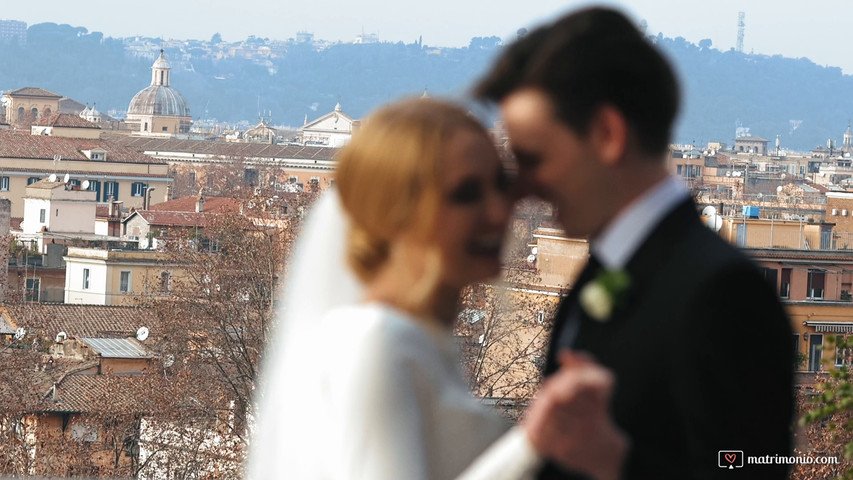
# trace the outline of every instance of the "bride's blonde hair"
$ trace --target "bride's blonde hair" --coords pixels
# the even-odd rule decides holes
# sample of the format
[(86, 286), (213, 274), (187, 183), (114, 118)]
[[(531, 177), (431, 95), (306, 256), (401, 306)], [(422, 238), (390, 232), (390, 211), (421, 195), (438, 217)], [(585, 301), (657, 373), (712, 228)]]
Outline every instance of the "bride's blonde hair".
[[(348, 264), (362, 281), (367, 282), (373, 278), (388, 258), (390, 241), (402, 233), (412, 234), (421, 239), (428, 239), (438, 227), (437, 213), (441, 202), (441, 160), (447, 140), (456, 130), (469, 129), (488, 135), (479, 122), (458, 106), (434, 99), (418, 98), (396, 102), (371, 114), (354, 134), (351, 142), (338, 153), (336, 181), (343, 207), (351, 221), (347, 253)], [(410, 291), (409, 307), (417, 308), (430, 298), (438, 284), (442, 269), (441, 258), (435, 248), (426, 248), (422, 258), (412, 261), (423, 261), (423, 274)]]

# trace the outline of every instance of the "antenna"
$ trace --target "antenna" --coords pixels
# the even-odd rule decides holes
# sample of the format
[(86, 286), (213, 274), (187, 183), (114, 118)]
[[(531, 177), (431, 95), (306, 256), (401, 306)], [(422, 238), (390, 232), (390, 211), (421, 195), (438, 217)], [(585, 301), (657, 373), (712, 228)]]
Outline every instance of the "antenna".
[(55, 342), (58, 343), (60, 343), (66, 339), (67, 339), (67, 335), (66, 332), (62, 331), (61, 331), (59, 332), (58, 332), (55, 338)]
[(136, 339), (141, 342), (145, 341), (148, 338), (149, 334), (149, 330), (147, 327), (143, 326), (137, 330), (136, 335)]
[(745, 29), (745, 12), (738, 12), (738, 29), (736, 49), (737, 53), (743, 53), (743, 44)]
[(17, 328), (14, 335), (14, 340), (18, 341), (22, 340), (26, 335), (26, 329), (22, 327), (18, 327), (20, 328)]
[(163, 362), (163, 366), (167, 368), (172, 366), (173, 365), (175, 360), (174, 355), (170, 354), (169, 354), (164, 358)]

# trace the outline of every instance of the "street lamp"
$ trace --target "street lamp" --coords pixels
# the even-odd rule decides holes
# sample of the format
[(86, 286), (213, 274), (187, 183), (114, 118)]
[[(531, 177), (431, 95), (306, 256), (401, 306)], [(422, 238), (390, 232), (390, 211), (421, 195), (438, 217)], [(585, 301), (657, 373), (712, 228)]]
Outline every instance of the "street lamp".
[(146, 194), (145, 196), (143, 210), (147, 210), (150, 206), (150, 202), (151, 192), (157, 189), (155, 188), (157, 187), (150, 187), (146, 189)]

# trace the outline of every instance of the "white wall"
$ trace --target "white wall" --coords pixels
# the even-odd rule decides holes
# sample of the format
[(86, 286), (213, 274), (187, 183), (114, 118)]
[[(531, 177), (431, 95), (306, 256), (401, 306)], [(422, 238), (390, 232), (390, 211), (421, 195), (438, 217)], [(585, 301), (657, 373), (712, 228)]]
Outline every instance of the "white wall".
[[(64, 257), (66, 264), (65, 303), (74, 304), (106, 305), (107, 269), (105, 262), (98, 260)], [(89, 269), (89, 284), (88, 289), (83, 289), (84, 269)]]

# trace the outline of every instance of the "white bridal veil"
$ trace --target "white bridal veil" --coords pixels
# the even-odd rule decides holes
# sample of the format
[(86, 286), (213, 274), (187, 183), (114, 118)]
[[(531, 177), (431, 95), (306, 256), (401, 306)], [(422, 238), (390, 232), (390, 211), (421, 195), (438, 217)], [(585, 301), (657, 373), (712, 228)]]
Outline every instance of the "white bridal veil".
[(322, 434), (314, 417), (304, 413), (311, 411), (320, 397), (320, 387), (316, 381), (318, 355), (335, 354), (323, 351), (324, 339), (316, 327), (319, 320), (332, 308), (357, 302), (364, 292), (361, 284), (346, 266), (345, 251), (347, 232), (347, 220), (335, 188), (324, 193), (311, 210), (291, 257), (282, 292), (283, 296), (276, 314), (277, 324), (266, 347), (266, 356), (262, 366), (259, 391), (254, 403), (258, 406), (254, 435), (251, 439), (247, 472), (247, 479), (311, 478), (317, 475), (323, 452), (313, 447), (322, 445)]

